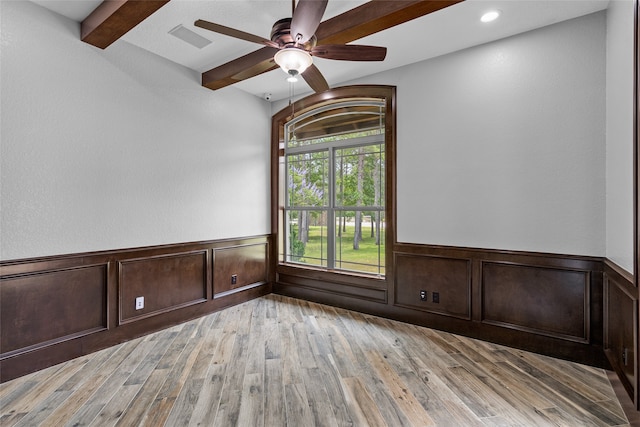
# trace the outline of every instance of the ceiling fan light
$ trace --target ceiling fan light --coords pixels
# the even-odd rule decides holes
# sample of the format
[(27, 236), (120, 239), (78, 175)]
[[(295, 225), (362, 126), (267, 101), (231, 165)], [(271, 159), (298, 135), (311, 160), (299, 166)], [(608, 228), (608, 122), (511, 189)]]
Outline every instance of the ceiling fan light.
[(297, 71), (292, 69), (293, 70), (289, 70), (288, 73), (289, 77), (285, 80), (290, 83), (294, 83), (298, 81), (297, 75), (298, 77), (299, 73)]
[(283, 48), (276, 53), (274, 57), (275, 62), (278, 64), (285, 73), (289, 74), (290, 70), (294, 70), (301, 74), (312, 64), (313, 60), (311, 56), (307, 51), (293, 47)]

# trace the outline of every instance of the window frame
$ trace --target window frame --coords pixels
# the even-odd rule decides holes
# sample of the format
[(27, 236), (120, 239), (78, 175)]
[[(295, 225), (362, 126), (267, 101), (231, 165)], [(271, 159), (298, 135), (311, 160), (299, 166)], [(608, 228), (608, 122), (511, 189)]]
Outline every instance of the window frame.
[[(312, 273), (315, 278), (331, 282), (337, 279), (343, 283), (365, 285), (370, 282), (377, 288), (391, 282), (394, 276), (393, 261), (393, 249), (396, 242), (396, 117), (396, 86), (374, 85), (358, 85), (337, 88), (314, 94), (293, 103), (281, 110), (272, 117), (271, 153), (271, 225), (273, 240), (271, 258), (275, 268), (272, 280), (275, 284), (279, 279), (279, 274), (285, 269), (288, 275), (294, 273), (307, 274)], [(385, 158), (385, 190), (384, 199), (385, 233), (384, 237), (385, 249), (384, 260), (386, 273), (382, 276), (346, 270), (328, 270), (307, 265), (287, 262), (281, 259), (280, 249), (284, 242), (285, 219), (284, 214), (284, 196), (281, 192), (284, 179), (284, 162), (285, 124), (313, 110), (332, 104), (343, 102), (349, 99), (374, 100), (383, 101), (385, 108), (385, 131), (384, 136)]]

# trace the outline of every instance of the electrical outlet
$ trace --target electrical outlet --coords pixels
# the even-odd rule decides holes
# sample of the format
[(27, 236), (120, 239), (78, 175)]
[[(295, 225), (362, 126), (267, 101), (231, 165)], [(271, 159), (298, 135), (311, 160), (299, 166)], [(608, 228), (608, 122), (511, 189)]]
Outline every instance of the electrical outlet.
[(624, 348), (622, 354), (622, 361), (624, 366), (627, 366), (628, 360), (628, 349), (626, 348)]
[(136, 297), (135, 302), (135, 308), (136, 310), (140, 310), (144, 308), (144, 297), (142, 296), (140, 297)]
[(423, 301), (427, 301), (428, 299), (427, 295), (427, 291), (425, 290), (420, 290), (420, 300)]
[(439, 303), (439, 292), (432, 292), (432, 302), (435, 303)]
[(233, 285), (237, 284), (237, 274), (233, 274), (231, 277), (231, 284)]

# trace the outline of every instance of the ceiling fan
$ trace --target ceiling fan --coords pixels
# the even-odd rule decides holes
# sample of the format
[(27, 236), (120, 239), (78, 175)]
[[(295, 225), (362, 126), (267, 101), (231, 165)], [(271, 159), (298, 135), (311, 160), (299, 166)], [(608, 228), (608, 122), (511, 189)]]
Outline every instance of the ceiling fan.
[[(271, 31), (270, 40), (239, 30), (203, 20), (197, 20), (194, 25), (217, 33), (264, 45), (271, 50), (273, 59), (289, 76), (287, 80), (295, 82), (299, 74), (315, 92), (321, 92), (329, 89), (329, 85), (320, 71), (313, 63), (313, 56), (333, 60), (362, 61), (383, 61), (386, 56), (387, 48), (375, 46), (338, 44), (316, 45), (317, 41), (315, 34), (327, 6), (328, 0), (299, 0), (297, 5), (292, 1), (292, 17), (278, 20), (273, 26)], [(245, 78), (242, 71), (235, 76), (239, 80)], [(250, 69), (247, 74), (252, 74)]]

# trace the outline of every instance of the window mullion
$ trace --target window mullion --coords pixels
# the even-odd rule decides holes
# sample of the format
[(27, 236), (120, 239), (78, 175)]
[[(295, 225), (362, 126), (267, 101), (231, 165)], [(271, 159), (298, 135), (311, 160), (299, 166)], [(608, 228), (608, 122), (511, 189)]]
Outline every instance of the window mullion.
[(289, 219), (289, 181), (289, 170), (288, 168), (289, 164), (287, 154), (284, 157), (284, 171), (285, 169), (284, 178), (285, 181), (284, 186), (284, 198), (283, 203), (284, 209), (283, 222), (284, 238), (285, 244), (283, 250), (283, 258), (285, 262), (289, 261), (289, 254), (290, 240)]
[(335, 150), (333, 146), (328, 149), (328, 194), (327, 225), (327, 268), (331, 269), (335, 269), (335, 235), (336, 237), (335, 228)]

